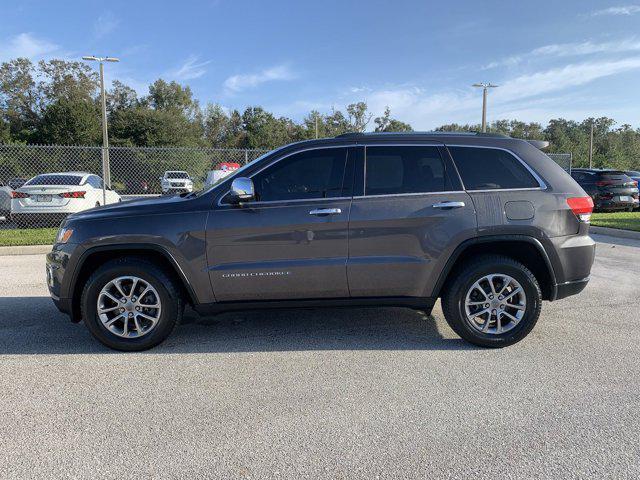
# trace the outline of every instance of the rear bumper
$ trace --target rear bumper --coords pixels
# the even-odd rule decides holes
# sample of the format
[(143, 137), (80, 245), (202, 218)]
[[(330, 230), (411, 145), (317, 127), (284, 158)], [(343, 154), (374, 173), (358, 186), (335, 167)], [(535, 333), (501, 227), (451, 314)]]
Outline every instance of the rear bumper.
[(638, 199), (633, 197), (629, 195), (632, 199), (629, 201), (621, 201), (616, 199), (612, 199), (608, 200), (597, 198), (594, 205), (595, 210), (622, 210), (638, 206)]
[(561, 284), (555, 286), (555, 296), (550, 300), (559, 300), (580, 293), (586, 287), (589, 280), (589, 277), (583, 279), (575, 281), (568, 282)]

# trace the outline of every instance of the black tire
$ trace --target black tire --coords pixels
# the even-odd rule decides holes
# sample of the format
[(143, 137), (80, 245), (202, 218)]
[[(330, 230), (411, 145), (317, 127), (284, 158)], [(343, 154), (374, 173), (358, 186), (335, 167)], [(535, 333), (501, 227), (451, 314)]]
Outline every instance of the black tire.
[[(142, 351), (153, 347), (164, 341), (181, 321), (184, 308), (184, 303), (180, 289), (172, 275), (152, 262), (136, 257), (124, 257), (106, 263), (97, 269), (87, 281), (82, 292), (81, 303), (82, 317), (88, 329), (95, 338), (108, 347), (116, 350), (127, 351)], [(97, 313), (97, 303), (100, 292), (107, 283), (120, 276), (133, 276), (138, 277), (152, 286), (158, 293), (162, 308), (156, 325), (150, 332), (136, 338), (125, 338), (117, 336), (104, 326)]]
[[(496, 255), (484, 255), (475, 259), (456, 272), (455, 277), (450, 280), (441, 301), (444, 315), (451, 328), (461, 337), (472, 344), (484, 347), (499, 348), (508, 346), (517, 343), (528, 335), (537, 323), (541, 310), (542, 296), (539, 284), (533, 273), (522, 264), (508, 257)], [(483, 333), (473, 327), (466, 319), (465, 306), (465, 298), (468, 291), (475, 282), (486, 275), (499, 273), (509, 275), (521, 285), (526, 297), (526, 306), (524, 314), (521, 319), (512, 329), (500, 334)]]

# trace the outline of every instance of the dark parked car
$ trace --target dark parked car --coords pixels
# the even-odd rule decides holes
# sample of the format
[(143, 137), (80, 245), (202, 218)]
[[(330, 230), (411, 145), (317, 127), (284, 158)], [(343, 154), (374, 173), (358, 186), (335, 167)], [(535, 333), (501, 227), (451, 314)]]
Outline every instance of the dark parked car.
[(350, 134), (287, 145), (258, 158), (207, 190), (152, 199), (141, 199), (70, 215), (62, 226), (52, 251), (47, 258), (47, 282), (55, 304), (75, 322), (83, 320), (93, 335), (110, 348), (139, 351), (161, 343), (180, 321), (186, 303), (203, 315), (239, 309), (336, 306), (403, 306), (430, 312), (438, 297), (449, 325), (463, 338), (480, 346), (503, 347), (519, 341), (529, 333), (538, 320), (543, 300), (557, 300), (580, 292), (588, 282), (596, 245), (587, 234), (593, 203), (580, 186), (554, 162), (529, 142), (497, 135), (409, 133), (403, 134)]
[(571, 171), (572, 176), (578, 183), (591, 197), (594, 203), (594, 207), (596, 211), (618, 211), (623, 210), (632, 211), (638, 204), (638, 183), (621, 171), (613, 170), (590, 169), (576, 168)]
[[(637, 183), (638, 186), (640, 186), (640, 172), (638, 171), (627, 171), (624, 173)], [(640, 207), (640, 203), (636, 202), (636, 209)]]

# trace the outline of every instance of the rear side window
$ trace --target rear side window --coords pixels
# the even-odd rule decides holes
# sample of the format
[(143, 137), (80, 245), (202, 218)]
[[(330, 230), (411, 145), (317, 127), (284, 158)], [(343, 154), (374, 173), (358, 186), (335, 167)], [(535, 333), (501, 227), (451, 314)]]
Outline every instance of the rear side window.
[(500, 189), (531, 188), (540, 187), (537, 181), (522, 163), (512, 154), (504, 150), (490, 148), (472, 147), (448, 147), (450, 151), (467, 190), (483, 190)]
[(298, 153), (279, 161), (253, 177), (254, 184), (258, 201), (273, 201), (341, 197), (345, 172), (347, 148), (329, 148), (312, 150)]
[(94, 176), (89, 176), (86, 183), (95, 188), (100, 189), (102, 188), (102, 181), (100, 177)]
[(366, 149), (365, 195), (384, 195), (410, 193), (419, 193), (438, 192), (449, 190), (445, 168), (437, 147), (433, 146), (373, 146)]

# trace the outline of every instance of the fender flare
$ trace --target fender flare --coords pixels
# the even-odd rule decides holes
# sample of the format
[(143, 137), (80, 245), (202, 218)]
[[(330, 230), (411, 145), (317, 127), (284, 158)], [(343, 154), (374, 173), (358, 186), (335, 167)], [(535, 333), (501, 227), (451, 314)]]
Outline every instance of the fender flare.
[(82, 253), (74, 269), (69, 286), (69, 291), (73, 303), (76, 299), (73, 296), (76, 288), (79, 275), (87, 259), (96, 252), (107, 252), (111, 251), (125, 253), (128, 251), (135, 251), (146, 250), (161, 254), (170, 264), (177, 274), (180, 281), (185, 288), (191, 300), (194, 305), (198, 303), (197, 297), (187, 277), (179, 264), (167, 249), (159, 245), (140, 243), (115, 243), (90, 247)]
[(439, 276), (434, 288), (432, 296), (436, 298), (440, 296), (443, 287), (454, 265), (465, 250), (472, 246), (485, 243), (508, 242), (525, 242), (531, 244), (538, 250), (544, 261), (551, 280), (551, 296), (550, 300), (554, 300), (557, 295), (557, 282), (554, 268), (549, 256), (542, 243), (539, 239), (528, 235), (514, 234), (504, 234), (502, 235), (491, 235), (476, 237), (467, 240), (458, 245), (447, 261)]

